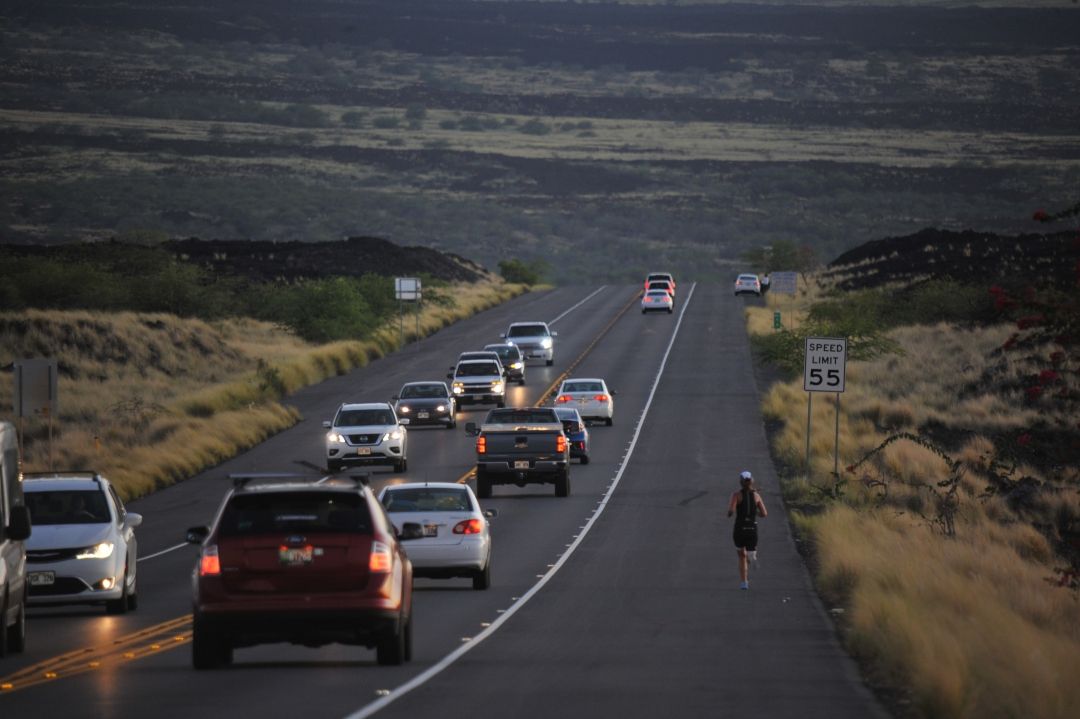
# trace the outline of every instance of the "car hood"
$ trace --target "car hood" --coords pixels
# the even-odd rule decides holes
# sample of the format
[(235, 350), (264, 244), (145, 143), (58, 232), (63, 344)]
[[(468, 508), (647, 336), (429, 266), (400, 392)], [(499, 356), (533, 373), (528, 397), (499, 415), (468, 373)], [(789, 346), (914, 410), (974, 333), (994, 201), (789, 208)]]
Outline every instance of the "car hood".
[(413, 408), (434, 407), (440, 405), (448, 405), (452, 400), (449, 398), (441, 398), (437, 399), (431, 398), (418, 398), (414, 399), (403, 399), (398, 401), (398, 406), (406, 406)]
[(497, 374), (490, 375), (477, 375), (457, 376), (453, 377), (455, 382), (475, 383), (478, 382), (489, 382), (498, 380), (502, 381), (502, 376)]
[(110, 538), (112, 527), (110, 523), (97, 524), (33, 525), (31, 535), (26, 541), (25, 546), (27, 550), (37, 550), (84, 547), (91, 546)]
[(345, 426), (335, 426), (331, 429), (341, 434), (382, 434), (391, 431), (397, 427), (397, 425), (349, 425)]

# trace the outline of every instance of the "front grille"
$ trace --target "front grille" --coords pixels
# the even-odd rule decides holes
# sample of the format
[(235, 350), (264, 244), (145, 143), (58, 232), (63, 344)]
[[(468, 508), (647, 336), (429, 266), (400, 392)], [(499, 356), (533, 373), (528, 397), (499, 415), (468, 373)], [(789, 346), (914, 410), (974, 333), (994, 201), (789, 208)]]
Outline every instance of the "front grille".
[(350, 444), (357, 445), (369, 445), (377, 443), (381, 435), (379, 434), (357, 434), (355, 435), (348, 435), (347, 438)]
[(28, 550), (26, 554), (28, 562), (33, 563), (46, 563), (63, 561), (75, 558), (77, 554), (84, 550), (82, 548), (57, 548), (59, 549), (37, 550)]
[(32, 585), (28, 588), (30, 596), (50, 596), (75, 594), (89, 591), (88, 585), (79, 579), (71, 577), (57, 577), (54, 584), (37, 586)]

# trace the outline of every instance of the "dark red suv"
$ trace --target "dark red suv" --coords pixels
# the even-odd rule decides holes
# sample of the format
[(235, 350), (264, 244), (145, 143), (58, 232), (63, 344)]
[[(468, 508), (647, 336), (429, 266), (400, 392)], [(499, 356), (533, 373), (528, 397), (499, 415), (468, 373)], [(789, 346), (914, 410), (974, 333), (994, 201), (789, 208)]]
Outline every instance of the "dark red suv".
[(378, 664), (399, 664), (411, 658), (412, 565), (398, 542), (423, 536), (420, 525), (405, 525), (400, 537), (363, 480), (349, 477), (310, 480), (284, 476), (234, 476), (234, 486), (224, 499), (213, 526), (190, 528), (186, 540), (203, 546), (193, 574), (193, 665), (200, 670), (231, 663), (234, 648), (279, 641), (315, 647), (334, 642), (375, 647)]

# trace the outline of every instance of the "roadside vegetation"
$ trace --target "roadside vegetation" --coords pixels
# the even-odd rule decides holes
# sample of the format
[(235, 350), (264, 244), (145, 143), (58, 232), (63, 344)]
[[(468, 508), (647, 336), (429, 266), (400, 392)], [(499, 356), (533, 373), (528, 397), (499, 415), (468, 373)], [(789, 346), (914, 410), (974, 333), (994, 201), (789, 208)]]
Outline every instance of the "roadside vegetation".
[[(288, 323), (237, 317), (189, 318), (165, 313), (71, 309), (0, 310), (0, 368), (22, 357), (56, 357), (59, 363), (59, 416), (54, 419), (54, 467), (96, 468), (111, 478), (127, 500), (194, 475), (297, 423), (300, 414), (287, 404), (287, 394), (384, 356), (401, 346), (397, 321), (384, 315), (378, 324), (348, 339), (307, 341)], [(525, 287), (491, 279), (482, 282), (447, 285), (440, 292), (441, 301), (423, 304), (419, 329), (420, 337), (520, 294)], [(25, 422), (24, 470), (37, 471), (49, 469), (48, 423), (40, 417)], [(11, 419), (12, 382), (0, 382), (0, 419)], [(403, 341), (416, 339), (416, 323), (407, 322)]]
[[(947, 281), (928, 277), (856, 291), (837, 290), (844, 277), (859, 268), (832, 268), (805, 276), (798, 297), (767, 295), (767, 307), (749, 308), (746, 316), (756, 351), (789, 378), (774, 383), (762, 400), (775, 460), (783, 475), (785, 499), (823, 597), (832, 609), (847, 648), (861, 661), (868, 679), (894, 700), (893, 709), (901, 716), (955, 718), (993, 716), (1072, 717), (1080, 700), (1080, 512), (1080, 355), (1075, 329), (1080, 321), (1080, 238), (1063, 243), (1059, 256), (1072, 282), (1058, 286), (1017, 281), (1025, 275), (1003, 267), (994, 275)], [(818, 394), (813, 404), (810, 467), (805, 466), (807, 399), (802, 387), (802, 337), (819, 335), (851, 338), (846, 389), (838, 408), (832, 395)], [(833, 422), (839, 410), (839, 473), (833, 474)], [(1043, 221), (1076, 217), (1080, 206), (1056, 215), (1036, 214)], [(784, 330), (772, 329), (775, 310), (783, 312)]]

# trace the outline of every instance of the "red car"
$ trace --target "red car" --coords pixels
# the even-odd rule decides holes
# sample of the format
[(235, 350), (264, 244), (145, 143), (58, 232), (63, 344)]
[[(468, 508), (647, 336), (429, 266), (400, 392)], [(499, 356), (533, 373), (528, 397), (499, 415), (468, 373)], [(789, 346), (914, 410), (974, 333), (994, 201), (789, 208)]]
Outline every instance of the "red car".
[(312, 646), (336, 643), (374, 647), (378, 664), (395, 665), (411, 659), (412, 596), (413, 568), (399, 542), (424, 536), (420, 525), (404, 525), (400, 536), (363, 479), (348, 477), (310, 479), (268, 475), (234, 477), (234, 487), (225, 497), (213, 526), (189, 528), (186, 541), (203, 545), (193, 573), (193, 614), (192, 659), (196, 669), (208, 669), (232, 662), (233, 648), (280, 642)]

